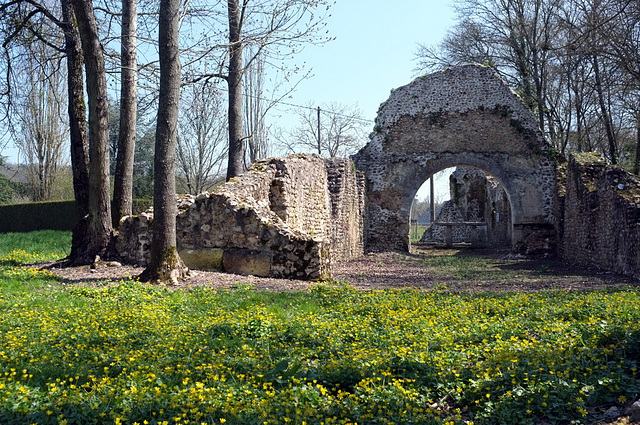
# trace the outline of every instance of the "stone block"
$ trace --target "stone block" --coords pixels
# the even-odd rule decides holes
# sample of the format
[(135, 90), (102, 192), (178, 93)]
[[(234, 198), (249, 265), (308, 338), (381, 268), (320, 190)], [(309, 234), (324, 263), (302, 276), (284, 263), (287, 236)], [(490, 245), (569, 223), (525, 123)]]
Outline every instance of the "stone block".
[(252, 275), (262, 277), (267, 277), (271, 275), (272, 257), (272, 253), (268, 251), (263, 251), (235, 248), (237, 249), (229, 249), (224, 252), (223, 259), (223, 267), (226, 272), (244, 275)]
[(186, 249), (179, 251), (179, 254), (186, 266), (191, 269), (200, 270), (222, 270), (223, 256), (223, 249), (217, 248), (212, 249)]

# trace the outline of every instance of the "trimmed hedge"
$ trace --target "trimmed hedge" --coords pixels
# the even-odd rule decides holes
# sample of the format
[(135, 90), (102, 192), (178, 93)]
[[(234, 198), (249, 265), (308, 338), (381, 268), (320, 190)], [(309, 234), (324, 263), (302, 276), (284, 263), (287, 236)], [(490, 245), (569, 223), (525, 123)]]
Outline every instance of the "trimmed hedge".
[[(75, 201), (51, 201), (47, 202), (38, 202), (4, 205), (0, 205), (0, 233), (17, 232), (27, 232), (39, 230), (73, 230), (77, 220), (76, 214)], [(133, 211), (136, 215), (152, 206), (153, 201), (148, 199), (133, 199)]]

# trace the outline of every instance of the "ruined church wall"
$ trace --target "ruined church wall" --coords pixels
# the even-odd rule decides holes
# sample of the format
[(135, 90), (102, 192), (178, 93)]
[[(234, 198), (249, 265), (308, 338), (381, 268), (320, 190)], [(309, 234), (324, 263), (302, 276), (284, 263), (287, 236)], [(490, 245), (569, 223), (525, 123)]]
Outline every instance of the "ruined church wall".
[(559, 253), (563, 259), (575, 264), (603, 269), (622, 274), (640, 277), (640, 178), (615, 167), (606, 165), (603, 159), (593, 154), (571, 155), (567, 169), (566, 192), (564, 202), (564, 212)]
[(380, 106), (370, 142), (353, 157), (357, 165), (367, 176), (366, 250), (370, 251), (409, 250), (410, 205), (422, 182), (438, 171), (453, 166), (471, 166), (482, 170), (496, 177), (504, 186), (511, 204), (511, 220), (514, 228), (510, 235), (512, 245), (531, 240), (543, 229), (555, 227), (554, 203), (556, 188), (556, 172), (554, 164), (554, 152), (544, 138), (532, 113), (494, 70), (477, 64), (450, 68), (418, 78), (409, 84), (394, 90), (387, 101)]
[[(202, 194), (188, 202), (184, 201), (177, 218), (177, 242), (180, 255), (188, 266), (193, 269), (218, 270), (241, 274), (314, 280), (330, 278), (332, 259), (337, 256), (351, 258), (362, 254), (362, 226), (345, 233), (343, 229), (362, 221), (364, 200), (363, 180), (354, 172), (348, 173), (354, 167), (349, 159), (326, 161), (315, 155), (297, 155), (286, 158), (273, 158), (255, 163), (248, 172), (221, 186), (211, 194)], [(143, 265), (148, 264), (151, 224), (152, 216), (144, 215), (127, 218), (122, 222), (116, 244), (121, 256), (128, 262)]]
[(364, 234), (365, 184), (365, 178), (363, 174), (356, 171), (355, 165), (351, 160), (339, 158), (330, 158), (325, 160), (328, 179), (328, 191), (330, 198), (330, 239), (332, 243), (332, 251), (334, 258), (341, 260), (349, 260), (364, 255)]
[(276, 174), (272, 181), (269, 195), (271, 204), (271, 210), (275, 212), (290, 229), (323, 238), (328, 237), (330, 232), (330, 212), (331, 208), (328, 190), (327, 170), (324, 160), (319, 157), (301, 155), (289, 157), (285, 159), (273, 159), (272, 163), (276, 166)]

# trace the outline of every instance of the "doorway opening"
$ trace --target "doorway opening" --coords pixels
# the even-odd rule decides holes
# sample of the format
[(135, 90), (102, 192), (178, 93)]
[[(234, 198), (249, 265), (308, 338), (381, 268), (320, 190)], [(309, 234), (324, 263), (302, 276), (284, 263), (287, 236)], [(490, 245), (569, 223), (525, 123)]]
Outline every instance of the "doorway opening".
[(510, 201), (504, 186), (494, 177), (480, 169), (467, 166), (458, 166), (445, 169), (435, 174), (422, 185), (414, 197), (410, 217), (410, 240), (412, 245), (427, 244), (443, 245), (450, 248), (454, 245), (487, 248), (503, 248), (511, 246), (512, 234), (512, 218)]

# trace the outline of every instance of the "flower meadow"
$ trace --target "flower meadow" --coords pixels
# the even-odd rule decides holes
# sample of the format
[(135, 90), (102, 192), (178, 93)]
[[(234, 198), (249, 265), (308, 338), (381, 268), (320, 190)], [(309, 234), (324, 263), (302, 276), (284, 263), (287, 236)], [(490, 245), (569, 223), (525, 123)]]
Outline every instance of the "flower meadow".
[(0, 256), (0, 424), (10, 424), (473, 424), (593, 423), (600, 412), (613, 405), (626, 405), (640, 393), (637, 367), (640, 356), (640, 293), (634, 289), (613, 291), (476, 294), (457, 294), (411, 290), (357, 290), (344, 283), (311, 284), (306, 292), (260, 292), (245, 284), (224, 292), (205, 288), (171, 290), (129, 281), (87, 285), (66, 285), (54, 276), (19, 263), (31, 255), (13, 251)]

